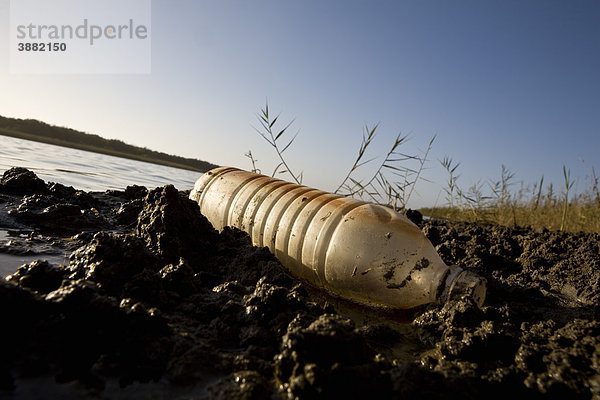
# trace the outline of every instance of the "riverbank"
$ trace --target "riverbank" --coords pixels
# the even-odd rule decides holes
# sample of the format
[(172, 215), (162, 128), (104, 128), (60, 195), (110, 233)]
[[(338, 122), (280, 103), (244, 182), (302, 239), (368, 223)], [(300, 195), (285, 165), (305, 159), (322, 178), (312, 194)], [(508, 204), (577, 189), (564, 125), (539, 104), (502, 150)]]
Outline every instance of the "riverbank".
[(96, 135), (86, 133), (67, 128), (53, 126), (37, 120), (9, 118), (0, 116), (0, 135), (82, 150), (134, 160), (199, 172), (205, 172), (218, 166), (217, 165), (200, 160), (171, 155), (127, 144), (119, 140), (109, 140)]
[(488, 296), (482, 309), (465, 299), (404, 312), (393, 312), (363, 308), (328, 296), (291, 277), (266, 249), (253, 247), (245, 233), (232, 229), (216, 232), (185, 193), (168, 186), (151, 190), (132, 186), (125, 190), (90, 193), (42, 181), (29, 171), (15, 169), (5, 172), (0, 182), (0, 229), (23, 234), (0, 243), (0, 254), (39, 249), (40, 242), (72, 254), (67, 266), (35, 261), (22, 267), (0, 284), (0, 306), (5, 311), (0, 341), (12, 344), (4, 349), (0, 365), (0, 393), (23, 399), (43, 382), (44, 393), (93, 398), (330, 398), (355, 398), (504, 399), (508, 397), (589, 399), (600, 397), (600, 235), (576, 234), (434, 220), (416, 221), (447, 264), (456, 264), (488, 279)]

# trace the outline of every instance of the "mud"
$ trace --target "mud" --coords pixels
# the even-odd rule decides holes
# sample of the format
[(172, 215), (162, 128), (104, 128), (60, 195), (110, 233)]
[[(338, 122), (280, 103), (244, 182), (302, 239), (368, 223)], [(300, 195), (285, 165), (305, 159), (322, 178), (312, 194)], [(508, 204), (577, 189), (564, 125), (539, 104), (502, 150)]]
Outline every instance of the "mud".
[(557, 398), (600, 399), (600, 258), (598, 234), (573, 234), (419, 219), (419, 214), (411, 214), (446, 262), (480, 274), (488, 280), (488, 296), (481, 310), (465, 298), (409, 311), (370, 310), (329, 296), (292, 278), (266, 249), (253, 247), (245, 233), (231, 228), (217, 233), (186, 194), (168, 186), (149, 191), (139, 187), (101, 193), (88, 193), (42, 181), (25, 169), (11, 169), (0, 179), (0, 229), (11, 233), (0, 241), (0, 254), (12, 255), (30, 251), (32, 255), (70, 254), (68, 266), (42, 261), (29, 262), (0, 282), (0, 305), (2, 324), (0, 331), (0, 398), (41, 398), (56, 394), (63, 398), (159, 398), (204, 399), (324, 398), (493, 399), (519, 395), (534, 399)]

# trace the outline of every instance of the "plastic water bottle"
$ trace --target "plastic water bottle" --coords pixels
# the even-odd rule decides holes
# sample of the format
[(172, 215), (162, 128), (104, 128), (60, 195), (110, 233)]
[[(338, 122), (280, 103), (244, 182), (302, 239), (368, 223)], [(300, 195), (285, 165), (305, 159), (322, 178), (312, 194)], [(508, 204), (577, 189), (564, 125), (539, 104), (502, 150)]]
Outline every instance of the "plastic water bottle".
[(190, 195), (191, 199), (198, 202), (201, 211), (218, 231), (230, 225), (247, 232), (256, 246), (266, 246), (292, 274), (314, 285), (347, 299), (373, 306), (401, 308), (406, 309), (433, 302), (469, 295), (479, 307), (483, 303), (486, 292), (486, 281), (474, 273), (446, 265), (420, 229), (403, 215), (385, 206), (368, 203), (230, 167), (223, 167), (209, 171), (198, 179)]

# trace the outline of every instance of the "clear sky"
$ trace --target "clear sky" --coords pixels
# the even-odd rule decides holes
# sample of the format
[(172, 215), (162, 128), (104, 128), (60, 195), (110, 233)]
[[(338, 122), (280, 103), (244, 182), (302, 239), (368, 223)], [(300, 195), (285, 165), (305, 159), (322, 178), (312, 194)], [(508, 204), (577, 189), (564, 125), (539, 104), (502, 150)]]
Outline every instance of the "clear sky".
[[(263, 171), (270, 173), (277, 163), (274, 152), (253, 129), (258, 112), (268, 98), (272, 112), (281, 112), (281, 120), (295, 119), (293, 132), (300, 131), (287, 156), (293, 169), (304, 171), (304, 184), (333, 191), (352, 164), (361, 139), (363, 126), (379, 123), (379, 133), (370, 155), (382, 157), (398, 133), (411, 134), (404, 150), (412, 154), (425, 147), (431, 135), (437, 135), (425, 177), (434, 184), (419, 183), (412, 207), (444, 202), (438, 195), (447, 177), (437, 161), (447, 155), (460, 163), (460, 184), (466, 188), (474, 182), (498, 179), (503, 164), (516, 173), (516, 179), (530, 185), (545, 175), (545, 181), (561, 185), (563, 163), (579, 178), (578, 187), (584, 187), (586, 172), (580, 158), (600, 171), (600, 2), (595, 0), (477, 1), (332, 1), (242, 1), (152, 0), (152, 73), (147, 75), (10, 75), (7, 57), (0, 57), (0, 116), (34, 118), (161, 151), (249, 169), (251, 164), (244, 154), (251, 149)], [(0, 0), (0, 54), (8, 54), (9, 0)]]

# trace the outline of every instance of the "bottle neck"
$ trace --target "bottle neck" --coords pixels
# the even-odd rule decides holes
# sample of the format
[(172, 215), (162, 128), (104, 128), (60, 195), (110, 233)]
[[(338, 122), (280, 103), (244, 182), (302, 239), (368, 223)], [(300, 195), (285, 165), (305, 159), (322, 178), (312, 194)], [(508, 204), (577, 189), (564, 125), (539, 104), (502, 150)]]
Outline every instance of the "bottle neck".
[(460, 267), (452, 266), (446, 278), (440, 299), (442, 303), (444, 303), (449, 300), (457, 300), (461, 298), (468, 297), (480, 308), (482, 307), (485, 299), (487, 288), (487, 281), (483, 278), (469, 271), (464, 270)]

